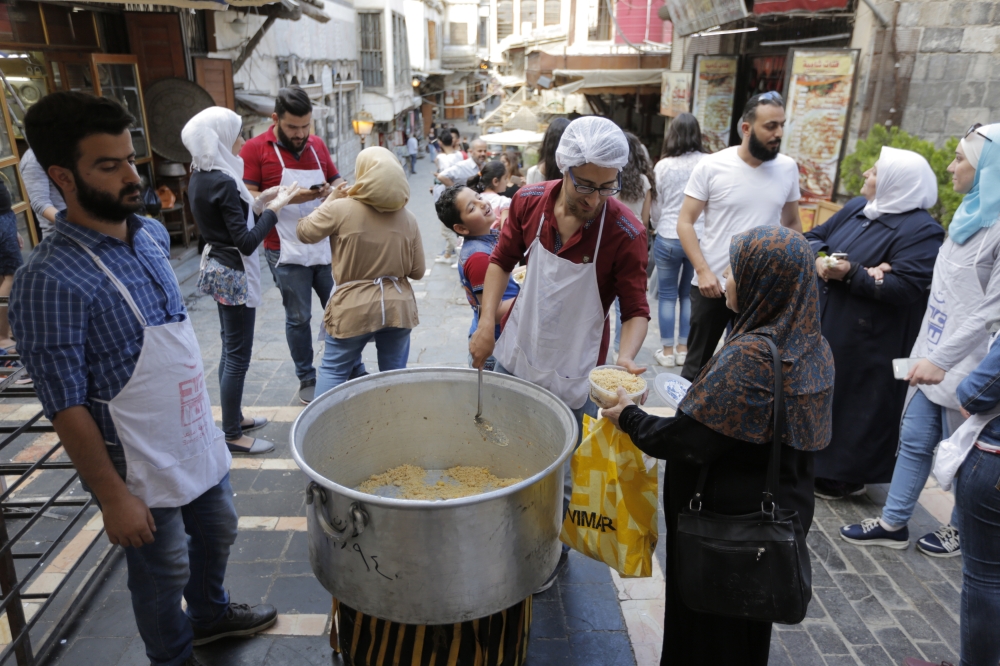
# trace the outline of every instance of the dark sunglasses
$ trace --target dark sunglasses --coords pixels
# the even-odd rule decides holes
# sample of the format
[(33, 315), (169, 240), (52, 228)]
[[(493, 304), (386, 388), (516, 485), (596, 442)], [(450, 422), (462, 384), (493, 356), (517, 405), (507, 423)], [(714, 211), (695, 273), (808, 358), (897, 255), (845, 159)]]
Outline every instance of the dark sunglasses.
[[(969, 129), (965, 134), (964, 138), (968, 138), (972, 133), (983, 127), (983, 123), (977, 123), (972, 126)], [(980, 133), (978, 134), (987, 141), (992, 142), (994, 141), (984, 134)]]

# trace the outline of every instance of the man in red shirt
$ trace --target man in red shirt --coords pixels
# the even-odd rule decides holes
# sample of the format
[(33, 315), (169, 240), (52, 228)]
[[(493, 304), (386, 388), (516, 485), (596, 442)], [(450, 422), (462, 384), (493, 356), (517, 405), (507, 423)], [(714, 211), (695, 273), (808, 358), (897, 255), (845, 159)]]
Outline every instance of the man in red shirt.
[[(620, 172), (628, 160), (629, 146), (623, 133), (611, 120), (589, 115), (570, 122), (562, 136), (555, 158), (564, 179), (521, 188), (516, 194), (486, 275), (477, 330), (470, 340), (470, 352), (478, 369), (492, 353), (497, 361), (496, 370), (536, 383), (560, 397), (573, 411), (580, 423), (585, 413), (596, 417), (597, 407), (589, 398), (589, 371), (606, 362), (610, 333), (607, 314), (617, 296), (621, 305), (623, 328), (617, 364), (638, 375), (646, 371), (633, 361), (645, 338), (650, 316), (646, 293), (647, 242), (644, 226), (626, 206), (612, 197), (621, 189)], [(494, 343), (495, 316), (512, 269), (527, 258), (527, 272), (520, 292), (503, 321), (501, 337)], [(568, 505), (572, 487), (567, 463), (564, 508)], [(556, 570), (539, 591), (549, 588), (566, 560), (565, 553)]]
[(278, 224), (264, 239), (265, 255), (276, 285), (281, 293), (286, 315), (286, 338), (300, 384), (299, 398), (305, 405), (314, 398), (316, 377), (311, 326), (312, 294), (314, 290), (324, 307), (334, 286), (331, 267), (331, 251), (328, 241), (306, 245), (298, 240), (295, 229), (299, 219), (309, 214), (330, 193), (345, 182), (338, 172), (327, 148), (319, 137), (312, 134), (311, 101), (302, 88), (292, 87), (279, 90), (272, 116), (273, 125), (264, 133), (247, 141), (240, 153), (244, 163), (244, 182), (254, 195), (271, 187), (296, 183), (305, 190), (280, 212)]

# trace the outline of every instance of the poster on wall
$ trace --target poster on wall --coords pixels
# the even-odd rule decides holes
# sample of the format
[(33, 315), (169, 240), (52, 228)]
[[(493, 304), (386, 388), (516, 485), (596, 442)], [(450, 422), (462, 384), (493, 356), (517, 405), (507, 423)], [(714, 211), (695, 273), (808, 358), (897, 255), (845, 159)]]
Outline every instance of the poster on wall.
[(675, 117), (690, 110), (690, 93), (692, 78), (692, 74), (684, 72), (663, 72), (662, 79), (660, 109), (660, 114), (669, 117)]
[(845, 10), (848, 5), (848, 0), (757, 0), (754, 4), (753, 14), (758, 15), (798, 12), (812, 12), (836, 9)]
[(830, 201), (836, 188), (840, 160), (852, 101), (857, 60), (859, 51), (846, 49), (830, 50), (791, 49), (787, 60), (791, 63), (786, 86), (786, 124), (781, 151), (796, 160), (800, 174), (800, 189), (804, 201)]
[(747, 17), (749, 14), (746, 8), (744, 0), (666, 0), (665, 4), (668, 8), (673, 26), (674, 36), (685, 36)]
[(704, 149), (709, 152), (716, 152), (729, 146), (737, 75), (738, 56), (704, 56), (700, 55), (696, 57), (694, 74), (691, 111), (698, 120), (702, 131)]

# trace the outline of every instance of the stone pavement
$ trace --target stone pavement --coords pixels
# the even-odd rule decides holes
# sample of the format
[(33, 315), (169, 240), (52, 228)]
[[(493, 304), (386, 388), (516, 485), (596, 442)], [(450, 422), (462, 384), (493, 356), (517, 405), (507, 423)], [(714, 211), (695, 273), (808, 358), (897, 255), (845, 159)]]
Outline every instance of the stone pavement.
[[(304, 490), (307, 480), (291, 461), (288, 440), (290, 426), (300, 409), (296, 395), (298, 385), (284, 339), (283, 310), (268, 271), (264, 269), (265, 297), (258, 311), (255, 350), (245, 389), (246, 412), (274, 419), (259, 435), (277, 443), (274, 451), (262, 457), (236, 457), (231, 475), (241, 530), (231, 556), (227, 579), (234, 601), (276, 604), (282, 616), (270, 632), (252, 639), (221, 641), (196, 652), (206, 665), (234, 666), (330, 664), (332, 652), (328, 644), (330, 597), (311, 574), (304, 526)], [(858, 549), (838, 539), (837, 527), (876, 514), (886, 489), (873, 486), (865, 498), (841, 502), (817, 502), (816, 521), (809, 537), (813, 566), (814, 595), (807, 620), (798, 626), (777, 626), (772, 636), (772, 664), (899, 664), (906, 655), (957, 662), (961, 559), (933, 560), (911, 550)], [(657, 546), (654, 579), (621, 581), (605, 566), (572, 552), (569, 568), (551, 590), (535, 598), (529, 657), (530, 665), (643, 666), (658, 663), (662, 633), (664, 542)], [(418, 175), (411, 177), (410, 210), (418, 217), (430, 273), (415, 285), (421, 322), (411, 337), (410, 366), (467, 366), (467, 337), (471, 314), (453, 268), (432, 261), (443, 245), (429, 193), (431, 165), (426, 158), (418, 161)], [(138, 666), (147, 664), (134, 624), (123, 559), (119, 560), (47, 663), (62, 666)], [(194, 292), (193, 278), (182, 284), (203, 353), (213, 404), (218, 405), (217, 367), (220, 348), (216, 304)], [(650, 375), (666, 370), (652, 364), (652, 353), (659, 341), (654, 318), (640, 361), (650, 362)], [(940, 523), (920, 506), (910, 530), (917, 536)], [(0, 419), (23, 419), (27, 409), (0, 403)], [(947, 516), (947, 496), (934, 494), (935, 514)], [(27, 494), (42, 494), (53, 482), (40, 477)], [(23, 461), (37, 453), (28, 445), (9, 454)], [(53, 534), (60, 521), (44, 517), (38, 525)], [(370, 370), (378, 368), (373, 346), (363, 354)], [(664, 414), (663, 404), (653, 397), (650, 408)], [(319, 324), (321, 311), (316, 302), (313, 321)]]

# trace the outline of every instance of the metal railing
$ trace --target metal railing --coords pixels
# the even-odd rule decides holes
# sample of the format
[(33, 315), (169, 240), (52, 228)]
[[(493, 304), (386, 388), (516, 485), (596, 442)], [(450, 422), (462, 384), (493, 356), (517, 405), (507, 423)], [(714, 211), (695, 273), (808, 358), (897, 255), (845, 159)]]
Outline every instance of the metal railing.
[[(61, 576), (56, 584), (39, 586), (42, 591), (29, 591), (69, 539), (81, 533), (86, 522), (81, 520), (95, 504), (93, 497), (72, 497), (70, 492), (80, 476), (74, 471), (49, 495), (38, 497), (14, 496), (29, 483), (36, 483), (45, 472), (74, 470), (70, 461), (57, 459), (62, 446), (58, 441), (31, 461), (0, 463), (0, 477), (15, 479), (0, 486), (0, 617), (6, 617), (11, 639), (0, 651), (0, 664), (9, 664), (13, 655), (18, 666), (32, 666), (43, 663), (96, 589), (96, 584), (111, 568), (123, 551), (103, 539), (104, 529), (95, 530), (93, 538), (71, 563), (62, 565), (57, 573)], [(0, 457), (5, 457), (29, 436), (56, 432), (40, 410), (22, 422), (8, 420), (0, 422)], [(0, 398), (29, 399), (37, 398), (33, 386), (18, 383), (27, 376), (23, 367), (14, 370), (0, 380)], [(44, 516), (67, 522), (48, 543), (26, 538)], [(33, 645), (31, 632), (43, 621), (51, 626)], [(3, 361), (19, 361), (18, 354), (7, 354), (0, 357)], [(92, 562), (90, 569), (79, 576), (81, 567), (88, 561)], [(74, 509), (70, 514), (53, 512), (53, 508)], [(0, 296), (0, 308), (7, 308), (7, 299)], [(15, 565), (25, 561), (30, 563), (27, 569)], [(25, 603), (32, 604), (33, 613), (26, 612)], [(96, 550), (96, 558), (90, 556)]]

